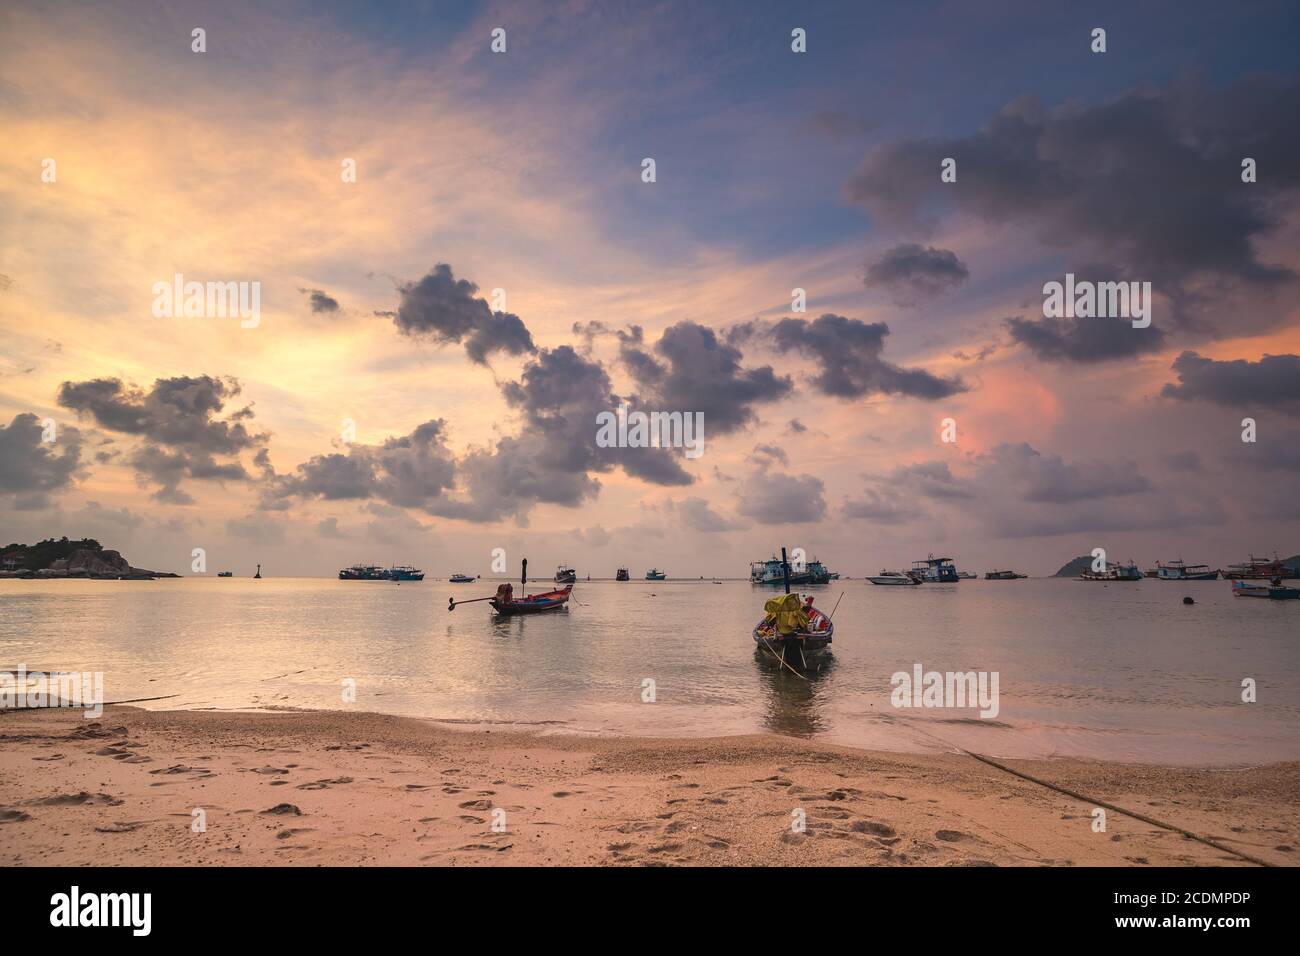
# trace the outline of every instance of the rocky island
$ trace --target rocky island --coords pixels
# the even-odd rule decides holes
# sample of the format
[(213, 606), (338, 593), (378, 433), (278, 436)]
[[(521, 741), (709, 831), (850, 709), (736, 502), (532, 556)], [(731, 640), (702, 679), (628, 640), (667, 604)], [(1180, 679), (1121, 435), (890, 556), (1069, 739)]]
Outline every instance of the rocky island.
[(78, 578), (128, 580), (146, 580), (180, 577), (174, 573), (153, 571), (134, 567), (116, 550), (105, 549), (94, 539), (69, 540), (66, 536), (60, 539), (47, 539), (32, 545), (12, 543), (0, 552), (0, 578)]

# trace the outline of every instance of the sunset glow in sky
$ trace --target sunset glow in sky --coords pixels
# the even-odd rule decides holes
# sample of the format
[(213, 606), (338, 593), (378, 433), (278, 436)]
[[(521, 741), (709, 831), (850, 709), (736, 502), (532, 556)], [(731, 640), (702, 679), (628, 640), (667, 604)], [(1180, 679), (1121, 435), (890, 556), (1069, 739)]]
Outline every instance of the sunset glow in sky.
[[(658, 566), (673, 576), (736, 575), (785, 544), (855, 577), (940, 552), (972, 570), (1012, 567), (1043, 575), (1096, 546), (1145, 566), (1176, 558), (1222, 566), (1255, 554), (1300, 552), (1300, 60), (1294, 4), (1113, 4), (1085, 12), (1033, 2), (997, 4), (626, 4), (536, 4), (341, 4), (5, 3), (0, 24), (0, 543), (92, 535), (139, 566), (188, 573), (192, 548), (206, 549), (209, 570), (317, 576), (366, 560), (486, 574), (493, 547), (544, 571), (563, 561), (594, 577)], [(1152, 283), (1153, 325), (1135, 330), (1126, 318), (1045, 319), (1042, 285), (1065, 277)], [(703, 413), (706, 452), (596, 447), (596, 414), (618, 405)], [(154, 284), (185, 280), (260, 283), (261, 318), (154, 316)], [(957, 182), (940, 182), (943, 158), (956, 158)], [(807, 30), (807, 53), (791, 52), (793, 28)], [(1093, 28), (1107, 29), (1107, 52), (1091, 52)], [(507, 52), (489, 49), (496, 27), (506, 29)], [(793, 289), (806, 289), (807, 312), (792, 312)], [(206, 53), (192, 51), (192, 29), (206, 30)], [(1245, 417), (1257, 421), (1257, 441), (1241, 441)], [(1256, 181), (1242, 182), (1242, 159), (1255, 159)]]

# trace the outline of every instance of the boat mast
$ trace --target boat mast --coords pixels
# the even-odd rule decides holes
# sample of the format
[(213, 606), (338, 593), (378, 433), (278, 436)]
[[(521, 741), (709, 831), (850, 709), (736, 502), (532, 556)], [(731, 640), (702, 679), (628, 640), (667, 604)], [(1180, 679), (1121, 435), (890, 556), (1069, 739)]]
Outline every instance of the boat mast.
[(781, 552), (784, 592), (788, 595), (790, 592), (789, 569), (786, 548), (782, 547)]

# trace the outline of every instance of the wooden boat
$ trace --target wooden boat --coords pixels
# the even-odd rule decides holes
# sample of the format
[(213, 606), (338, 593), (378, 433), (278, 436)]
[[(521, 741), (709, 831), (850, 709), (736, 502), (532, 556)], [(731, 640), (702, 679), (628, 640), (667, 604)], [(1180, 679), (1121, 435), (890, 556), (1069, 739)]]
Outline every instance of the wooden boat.
[(617, 571), (615, 581), (629, 581), (630, 577), (628, 569), (625, 567), (620, 567)]
[(1187, 565), (1182, 559), (1165, 563), (1157, 562), (1156, 575), (1159, 580), (1216, 580), (1220, 572), (1205, 565)]
[(576, 569), (559, 566), (554, 576), (554, 580), (556, 584), (560, 584), (575, 583), (577, 579)]
[(1300, 599), (1300, 589), (1273, 584), (1265, 585), (1256, 585), (1248, 584), (1243, 580), (1232, 581), (1232, 592), (1235, 597), (1250, 597), (1274, 599)]
[(795, 660), (806, 667), (809, 657), (825, 651), (833, 640), (834, 626), (831, 617), (814, 607), (811, 594), (801, 601), (799, 594), (792, 594), (789, 589), (788, 561), (783, 547), (781, 560), (786, 570), (784, 595), (768, 599), (764, 605), (765, 616), (753, 628), (752, 637), (757, 647), (766, 650), (781, 661), (782, 665), (792, 669)]
[(233, 571), (219, 571), (217, 574), (218, 577), (233, 577)]
[(645, 580), (656, 581), (661, 581), (666, 580), (666, 572), (653, 568), (646, 572)]
[(1006, 580), (1023, 579), (1028, 577), (1027, 575), (1010, 570), (995, 570), (985, 574), (985, 580)]
[(462, 573), (456, 573), (451, 575), (448, 579), (450, 583), (471, 583), (478, 579), (476, 576), (472, 576)]
[[(453, 611), (460, 604), (488, 601), (499, 615), (527, 614), (555, 610), (566, 606), (573, 589), (572, 583), (551, 591), (527, 595), (515, 599), (513, 585), (506, 583), (498, 586), (496, 593), (492, 596), (458, 601), (453, 598), (449, 599), (449, 611)], [(527, 558), (522, 563), (521, 587), (527, 587)]]
[(513, 586), (507, 583), (499, 586), (497, 593), (489, 602), (498, 614), (507, 615), (535, 613), (559, 609), (567, 604), (573, 588), (572, 583), (556, 590), (537, 594), (533, 594), (517, 599), (513, 598)]

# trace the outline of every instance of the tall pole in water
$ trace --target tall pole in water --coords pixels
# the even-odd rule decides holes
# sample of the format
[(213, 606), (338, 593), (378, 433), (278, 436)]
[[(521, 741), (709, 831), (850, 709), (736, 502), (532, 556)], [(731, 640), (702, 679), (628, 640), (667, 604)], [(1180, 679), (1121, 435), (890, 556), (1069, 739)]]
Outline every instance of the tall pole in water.
[(789, 571), (789, 567), (787, 559), (787, 552), (785, 547), (782, 547), (782, 566), (784, 590), (786, 594), (790, 593)]
[(522, 580), (521, 584), (526, 587), (527, 577), (527, 559), (525, 558), (522, 562)]

